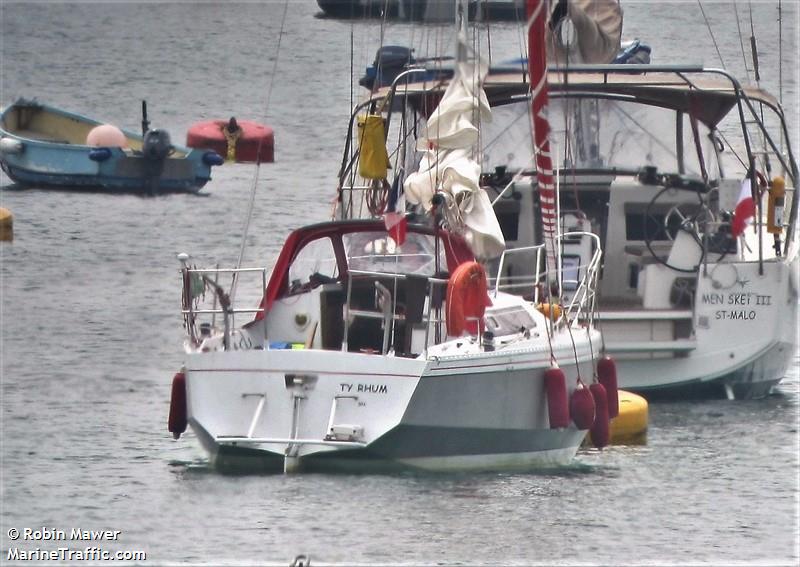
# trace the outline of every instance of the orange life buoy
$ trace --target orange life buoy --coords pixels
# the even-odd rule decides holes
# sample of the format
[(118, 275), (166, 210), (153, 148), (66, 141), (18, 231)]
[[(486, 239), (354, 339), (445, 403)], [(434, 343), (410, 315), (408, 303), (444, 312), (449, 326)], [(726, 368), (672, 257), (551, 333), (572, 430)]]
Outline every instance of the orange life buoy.
[(488, 296), (488, 289), (485, 269), (478, 262), (468, 261), (458, 266), (448, 280), (447, 291), (446, 312), (447, 334), (451, 336), (460, 336), (466, 332), (477, 334), (483, 330), (483, 317), (486, 307), (492, 305), (491, 301)]

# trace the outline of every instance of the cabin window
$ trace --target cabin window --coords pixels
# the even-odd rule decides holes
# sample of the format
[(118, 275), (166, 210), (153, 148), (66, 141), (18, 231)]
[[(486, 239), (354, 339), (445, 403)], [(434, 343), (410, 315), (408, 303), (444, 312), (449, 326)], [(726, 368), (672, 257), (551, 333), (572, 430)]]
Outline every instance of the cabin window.
[(337, 279), (338, 269), (331, 239), (324, 237), (310, 242), (303, 247), (296, 256), (289, 269), (289, 282), (291, 291), (295, 292), (302, 289), (309, 284), (312, 285)]
[(653, 213), (646, 215), (641, 212), (626, 212), (626, 240), (631, 241), (664, 241), (669, 239), (666, 231), (664, 227), (664, 214)]
[[(433, 276), (436, 271), (434, 236), (415, 233), (408, 233), (404, 242), (399, 245), (388, 233), (374, 232), (344, 234), (343, 241), (348, 258), (348, 263), (351, 270), (392, 273), (414, 274), (428, 276)], [(439, 270), (446, 269), (446, 261), (443, 246), (439, 246)]]
[(580, 256), (576, 255), (562, 255), (562, 286), (565, 291), (575, 291), (578, 287), (580, 280)]
[(493, 310), (485, 316), (485, 322), (487, 330), (492, 332), (496, 336), (502, 336), (520, 332), (525, 330), (534, 328), (536, 325), (534, 320), (528, 312), (516, 307), (503, 309)]

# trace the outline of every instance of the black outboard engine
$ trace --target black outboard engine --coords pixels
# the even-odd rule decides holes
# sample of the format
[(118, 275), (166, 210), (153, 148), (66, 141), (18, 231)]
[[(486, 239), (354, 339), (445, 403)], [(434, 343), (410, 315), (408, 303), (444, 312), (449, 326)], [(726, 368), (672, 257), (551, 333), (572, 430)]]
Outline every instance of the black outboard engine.
[(160, 129), (153, 129), (146, 132), (143, 142), (142, 151), (144, 157), (149, 160), (154, 161), (162, 161), (169, 156), (173, 149), (168, 132)]
[(390, 85), (399, 74), (405, 70), (407, 66), (415, 64), (416, 60), (413, 56), (413, 49), (402, 46), (385, 46), (378, 49), (372, 66), (366, 69), (366, 74), (359, 80), (359, 84), (364, 87), (371, 90)]
[(165, 161), (174, 149), (171, 143), (170, 136), (166, 131), (159, 129), (153, 129), (147, 131), (144, 136), (142, 148), (142, 153), (144, 160), (144, 171), (145, 177), (149, 180), (148, 187), (148, 191), (152, 194), (156, 194), (158, 187), (158, 180), (163, 172)]

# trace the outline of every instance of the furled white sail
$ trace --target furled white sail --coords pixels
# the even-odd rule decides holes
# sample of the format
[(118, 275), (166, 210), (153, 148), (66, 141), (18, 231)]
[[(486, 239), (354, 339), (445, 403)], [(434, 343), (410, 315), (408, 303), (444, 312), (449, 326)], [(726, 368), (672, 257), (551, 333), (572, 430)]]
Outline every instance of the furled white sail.
[(505, 248), (504, 238), (488, 197), (479, 184), (481, 168), (476, 158), (480, 123), (492, 119), (488, 101), (481, 85), (487, 71), (486, 66), (469, 62), (458, 63), (455, 75), (445, 92), (440, 103), (427, 122), (426, 137), (419, 141), (417, 149), (425, 151), (417, 171), (407, 177), (404, 184), (406, 200), (413, 204), (421, 204), (427, 212), (431, 210), (433, 196), (439, 192), (444, 199), (442, 214), (449, 229), (462, 235), (477, 258), (486, 259), (499, 256)]

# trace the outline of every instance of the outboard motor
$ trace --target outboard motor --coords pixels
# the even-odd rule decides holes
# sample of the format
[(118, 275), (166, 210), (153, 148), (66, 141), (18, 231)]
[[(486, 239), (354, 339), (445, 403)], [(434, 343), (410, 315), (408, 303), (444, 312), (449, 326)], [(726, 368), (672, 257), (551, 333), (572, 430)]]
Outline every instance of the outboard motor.
[(145, 176), (149, 181), (149, 190), (151, 194), (156, 194), (158, 186), (158, 180), (163, 171), (165, 161), (173, 150), (169, 134), (165, 131), (160, 129), (153, 129), (147, 131), (144, 136), (142, 148), (142, 153), (144, 160), (144, 170)]
[(366, 69), (366, 74), (359, 80), (359, 84), (367, 89), (371, 90), (385, 86), (391, 85), (395, 78), (409, 65), (413, 65), (416, 61), (412, 54), (414, 49), (402, 46), (385, 46), (378, 49), (373, 64)]
[(169, 135), (166, 131), (159, 129), (154, 129), (146, 132), (143, 142), (142, 151), (145, 158), (152, 161), (162, 161), (167, 158), (172, 151), (173, 147)]

